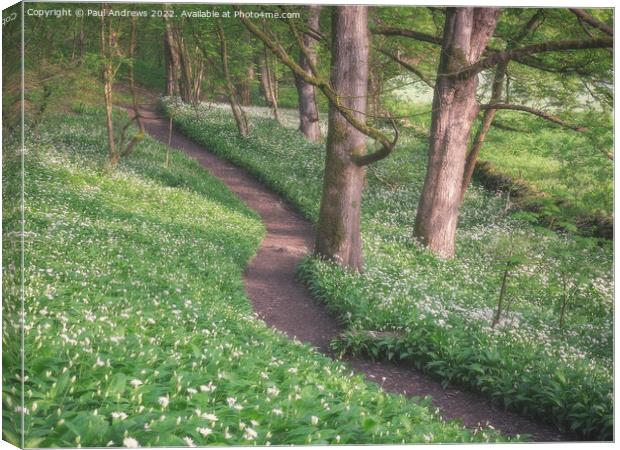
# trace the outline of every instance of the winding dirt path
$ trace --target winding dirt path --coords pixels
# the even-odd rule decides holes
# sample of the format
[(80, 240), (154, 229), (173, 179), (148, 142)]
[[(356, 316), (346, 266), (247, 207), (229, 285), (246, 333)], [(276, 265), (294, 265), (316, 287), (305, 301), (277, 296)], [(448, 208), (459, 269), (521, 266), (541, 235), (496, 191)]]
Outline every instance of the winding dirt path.
[[(199, 161), (206, 169), (221, 180), (251, 208), (259, 214), (267, 229), (267, 234), (256, 256), (251, 262), (244, 275), (246, 290), (256, 312), (268, 325), (284, 332), (291, 337), (311, 344), (327, 355), (334, 356), (329, 347), (329, 342), (342, 331), (343, 327), (324, 305), (314, 300), (305, 286), (295, 278), (296, 267), (303, 256), (312, 248), (314, 233), (313, 225), (279, 197), (242, 169), (210, 153), (206, 149), (177, 132), (173, 130), (171, 145)], [(437, 380), (405, 364), (369, 361), (358, 358), (345, 359), (355, 370), (364, 374), (368, 380), (377, 382), (387, 391), (414, 396), (432, 396), (434, 405), (439, 408), (442, 416), (447, 419), (460, 419), (465, 426), (472, 428), (488, 424), (508, 435), (529, 434), (532, 440), (540, 442), (575, 440), (573, 436), (559, 433), (555, 428), (525, 418), (492, 405), (489, 400), (478, 394), (450, 386), (444, 390)], [(145, 128), (150, 135), (164, 143), (168, 142), (168, 120), (164, 119), (155, 105), (144, 105), (142, 110)]]

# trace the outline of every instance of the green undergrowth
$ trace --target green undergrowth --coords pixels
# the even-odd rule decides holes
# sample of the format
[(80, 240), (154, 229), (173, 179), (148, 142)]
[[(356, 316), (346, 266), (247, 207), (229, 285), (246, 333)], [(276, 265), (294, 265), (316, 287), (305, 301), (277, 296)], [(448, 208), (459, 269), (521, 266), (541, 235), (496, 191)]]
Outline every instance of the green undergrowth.
[[(309, 347), (272, 330), (256, 317), (244, 292), (242, 273), (265, 233), (261, 220), (220, 182), (183, 154), (172, 150), (170, 167), (165, 167), (166, 148), (148, 137), (113, 171), (106, 164), (105, 116), (102, 109), (81, 105), (70, 114), (47, 115), (39, 124), (37, 133), (28, 133), (25, 175), (26, 228), (25, 241), (25, 407), (20, 406), (18, 355), (4, 352), (4, 438), (18, 444), (19, 416), (14, 412), (24, 412), (26, 447), (184, 446), (203, 445), (454, 442), (502, 440), (493, 430), (469, 431), (456, 422), (443, 422), (425, 399), (418, 402), (385, 392)], [(19, 161), (6, 161), (5, 173), (18, 170)], [(116, 118), (120, 125), (127, 120), (120, 112)]]
[[(590, 439), (610, 439), (612, 435), (613, 305), (612, 245), (609, 241), (583, 237), (532, 226), (527, 213), (508, 210), (505, 194), (489, 192), (474, 184), (462, 209), (457, 238), (457, 258), (441, 261), (412, 239), (413, 220), (424, 175), (426, 147), (418, 140), (404, 133), (400, 145), (391, 157), (368, 168), (368, 185), (364, 193), (362, 225), (366, 271), (362, 274), (350, 273), (317, 258), (309, 258), (300, 266), (300, 276), (316, 295), (340, 315), (348, 330), (334, 345), (342, 351), (369, 354), (374, 357), (409, 360), (448, 383), (458, 383), (481, 391), (504, 406), (541, 419)], [(164, 104), (183, 133), (251, 172), (300, 209), (310, 220), (317, 220), (325, 152), (321, 146), (308, 143), (285, 119), (285, 128), (259, 112), (259, 108), (249, 109), (252, 124), (250, 136), (241, 139), (226, 107), (204, 104), (194, 108), (166, 99)], [(493, 325), (505, 270), (509, 268), (499, 323)]]
[[(587, 127), (586, 132), (576, 132), (522, 112), (510, 111), (499, 111), (492, 127), (487, 136), (480, 155), (480, 160), (490, 163), (501, 173), (512, 178), (516, 183), (529, 185), (529, 195), (516, 200), (524, 207), (537, 212), (543, 220), (569, 229), (580, 228), (585, 235), (597, 234), (597, 223), (611, 224), (613, 215), (613, 161), (608, 157), (613, 148), (613, 124), (611, 114), (602, 112), (574, 112), (572, 116), (563, 118), (568, 122)], [(427, 105), (391, 101), (388, 106), (400, 116), (409, 116), (401, 121), (404, 127), (429, 132), (431, 107)], [(476, 122), (473, 133), (480, 124)]]

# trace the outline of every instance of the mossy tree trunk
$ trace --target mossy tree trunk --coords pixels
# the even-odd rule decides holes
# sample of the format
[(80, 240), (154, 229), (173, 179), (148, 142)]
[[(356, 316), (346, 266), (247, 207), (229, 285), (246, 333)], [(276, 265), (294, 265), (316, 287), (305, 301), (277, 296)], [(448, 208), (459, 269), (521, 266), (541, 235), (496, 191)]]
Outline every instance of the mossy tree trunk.
[(492, 8), (464, 8), (449, 8), (446, 13), (441, 56), (434, 93), (431, 132), (429, 146), (427, 171), (417, 212), (415, 228), (415, 235), (434, 252), (443, 257), (453, 257), (455, 250), (455, 239), (458, 220), (463, 176), (469, 138), (473, 123), (480, 109), (475, 97), (478, 80), (477, 75), (461, 77), (453, 75), (461, 69), (478, 61), (484, 51), (495, 28), (499, 10)]
[[(361, 200), (365, 177), (364, 167), (353, 162), (354, 157), (365, 154), (365, 135), (352, 126), (339, 111), (337, 107), (330, 103), (324, 182), (318, 223), (315, 249), (316, 253), (352, 270), (361, 271), (363, 262), (361, 245), (360, 224)], [(335, 8), (332, 17), (332, 50), (331, 83), (341, 105), (351, 109), (358, 120), (364, 122), (367, 98), (369, 45), (369, 34), (367, 26), (368, 10), (367, 6), (341, 6)]]
[[(319, 116), (316, 98), (315, 87), (298, 76), (295, 76), (295, 82), (298, 94), (300, 124), (299, 129), (311, 142), (318, 142), (321, 137), (319, 122)], [(307, 51), (308, 59), (302, 50), (300, 52), (299, 65), (306, 73), (314, 75), (311, 68), (316, 65), (317, 60), (316, 41), (309, 34), (305, 34), (303, 38)], [(321, 6), (317, 5), (313, 5), (309, 7), (310, 13), (307, 24), (309, 29), (319, 31), (320, 27), (319, 19), (320, 17)]]

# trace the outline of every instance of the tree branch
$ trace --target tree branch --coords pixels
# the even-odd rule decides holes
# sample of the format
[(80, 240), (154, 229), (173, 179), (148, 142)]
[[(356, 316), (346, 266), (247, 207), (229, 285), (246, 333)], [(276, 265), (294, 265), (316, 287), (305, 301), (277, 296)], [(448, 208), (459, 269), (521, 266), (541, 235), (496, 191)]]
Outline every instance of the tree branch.
[[(367, 136), (379, 142), (383, 147), (374, 153), (354, 158), (354, 162), (360, 166), (366, 165), (384, 158), (392, 152), (395, 146), (399, 136), (398, 132), (395, 133), (395, 137), (392, 141), (383, 133), (377, 129), (357, 119), (354, 114), (353, 110), (341, 104), (339, 96), (328, 81), (316, 75), (312, 75), (308, 73), (291, 58), (278, 41), (272, 39), (249, 19), (242, 16), (240, 18), (246, 28), (263, 42), (267, 48), (273, 52), (280, 60), (284, 64), (291, 69), (293, 73), (308, 83), (320, 89), (329, 101), (348, 122), (356, 129)], [(239, 5), (233, 5), (234, 10), (240, 11)], [(395, 128), (393, 120), (392, 123)]]
[(455, 76), (462, 78), (468, 78), (501, 62), (504, 62), (530, 55), (539, 53), (566, 50), (575, 50), (613, 47), (613, 38), (594, 38), (596, 39), (552, 41), (525, 46), (517, 49), (494, 53), (488, 57), (462, 69), (455, 73), (442, 75)]
[(421, 41), (438, 45), (442, 45), (442, 39), (438, 37), (428, 34), (406, 29), (391, 27), (379, 26), (371, 29), (370, 30), (372, 34), (377, 34), (387, 36), (398, 36), (412, 38)]
[(434, 83), (430, 80), (419, 70), (411, 64), (405, 61), (397, 55), (394, 54), (382, 48), (380, 48), (377, 50), (399, 64), (406, 69), (410, 71), (414, 74), (430, 87), (434, 89)]
[(293, 21), (288, 20), (289, 28), (294, 36), (299, 47), (309, 67), (312, 74), (316, 77), (319, 73), (307, 48)]
[(583, 132), (587, 131), (587, 128), (580, 126), (568, 123), (556, 116), (547, 113), (541, 110), (522, 105), (502, 103), (495, 103), (480, 105), (481, 110), (512, 110), (526, 112), (537, 116), (562, 126), (578, 132)]
[(586, 12), (585, 10), (576, 8), (569, 8), (572, 13), (573, 13), (580, 19), (603, 32), (609, 36), (613, 37), (613, 30), (611, 27), (595, 18), (591, 15)]

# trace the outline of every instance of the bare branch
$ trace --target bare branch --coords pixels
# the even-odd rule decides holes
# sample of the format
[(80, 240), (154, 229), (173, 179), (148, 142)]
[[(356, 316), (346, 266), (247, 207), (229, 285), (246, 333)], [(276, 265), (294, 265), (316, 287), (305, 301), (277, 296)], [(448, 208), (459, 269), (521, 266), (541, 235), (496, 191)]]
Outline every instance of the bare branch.
[(483, 110), (512, 110), (526, 112), (537, 116), (562, 126), (578, 132), (586, 132), (588, 128), (568, 123), (558, 117), (541, 110), (522, 105), (502, 103), (494, 103), (492, 104), (486, 104), (479, 106)]
[(475, 75), (484, 70), (492, 67), (499, 63), (508, 61), (529, 55), (546, 52), (566, 50), (573, 50), (613, 47), (613, 39), (609, 38), (594, 38), (596, 39), (552, 41), (530, 45), (515, 49), (491, 54), (490, 56), (462, 69), (455, 73), (442, 75), (455, 76), (462, 78), (468, 78)]
[(383, 144), (382, 148), (381, 148), (373, 153), (362, 155), (353, 155), (353, 161), (359, 166), (365, 166), (385, 158), (391, 154), (399, 138), (399, 131), (393, 118), (389, 119), (394, 132), (394, 137), (392, 142), (387, 145)]
[(580, 19), (603, 32), (609, 36), (613, 37), (614, 32), (612, 28), (606, 24), (593, 17), (592, 15), (588, 14), (585, 10), (576, 8), (569, 8), (572, 13), (573, 13)]

